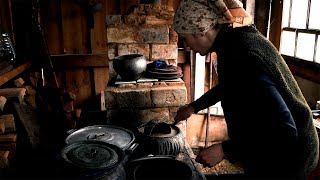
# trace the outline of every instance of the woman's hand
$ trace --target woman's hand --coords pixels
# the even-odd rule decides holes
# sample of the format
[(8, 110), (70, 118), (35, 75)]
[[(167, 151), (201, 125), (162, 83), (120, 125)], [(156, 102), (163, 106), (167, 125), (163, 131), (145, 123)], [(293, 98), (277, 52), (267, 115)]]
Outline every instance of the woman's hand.
[(174, 119), (175, 121), (175, 123), (177, 123), (183, 120), (185, 120), (191, 116), (194, 112), (194, 108), (193, 107), (189, 105), (185, 105), (185, 106), (180, 107), (178, 110), (176, 115)]
[(219, 144), (215, 144), (204, 149), (200, 151), (198, 155), (195, 160), (197, 162), (202, 164), (204, 168), (205, 167), (212, 167), (214, 166), (223, 160), (225, 156), (223, 150), (222, 145), (220, 142)]

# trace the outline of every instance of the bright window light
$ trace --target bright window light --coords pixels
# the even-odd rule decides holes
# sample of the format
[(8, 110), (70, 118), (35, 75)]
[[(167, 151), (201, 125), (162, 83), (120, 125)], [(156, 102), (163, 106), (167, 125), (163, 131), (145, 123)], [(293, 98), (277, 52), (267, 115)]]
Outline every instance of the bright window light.
[[(196, 53), (195, 68), (195, 83), (194, 96), (194, 100), (196, 100), (201, 97), (204, 93), (205, 75), (205, 64), (206, 56), (202, 56), (198, 53)], [(210, 114), (213, 115), (224, 115), (223, 110), (221, 106), (221, 102), (219, 102), (214, 105), (210, 107)], [(199, 112), (207, 113), (207, 109), (205, 109)]]
[(316, 56), (315, 61), (318, 63), (320, 63), (320, 44), (319, 40), (320, 36), (318, 34), (318, 40), (316, 52)]
[(309, 22), (309, 29), (320, 29), (320, 22), (319, 17), (320, 19), (320, 13), (319, 9), (320, 5), (320, 1), (318, 0), (312, 0), (311, 3), (310, 13)]
[(195, 68), (195, 83), (194, 96), (194, 100), (198, 99), (202, 95), (204, 94), (204, 88), (205, 64), (205, 56), (201, 56), (199, 53), (196, 53)]
[(298, 33), (297, 48), (296, 57), (298, 57), (298, 58), (310, 61), (313, 61), (314, 50), (315, 44), (315, 34), (303, 33)]
[(290, 27), (295, 28), (305, 29), (306, 28), (306, 24), (308, 8), (308, 0), (292, 0), (292, 7), (291, 16)]
[(282, 22), (282, 27), (289, 27), (288, 20), (289, 20), (290, 4), (290, 0), (284, 0), (283, 3), (283, 7)]
[(281, 35), (281, 43), (280, 52), (285, 55), (292, 56), (294, 56), (295, 44), (295, 32), (289, 31), (283, 31)]

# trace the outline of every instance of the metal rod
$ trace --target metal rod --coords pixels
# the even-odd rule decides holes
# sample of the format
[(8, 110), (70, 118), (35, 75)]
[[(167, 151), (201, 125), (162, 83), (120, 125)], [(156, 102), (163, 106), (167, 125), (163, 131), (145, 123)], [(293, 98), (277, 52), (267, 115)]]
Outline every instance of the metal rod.
[[(210, 116), (211, 112), (210, 111), (210, 105), (207, 109), (207, 114), (206, 129), (205, 143), (205, 147), (208, 147), (208, 140), (209, 132)], [(213, 66), (213, 62), (211, 54), (211, 51), (209, 55), (210, 55), (209, 59), (210, 57), (210, 68), (209, 83), (209, 91), (212, 87), (212, 82), (213, 68), (212, 70)]]

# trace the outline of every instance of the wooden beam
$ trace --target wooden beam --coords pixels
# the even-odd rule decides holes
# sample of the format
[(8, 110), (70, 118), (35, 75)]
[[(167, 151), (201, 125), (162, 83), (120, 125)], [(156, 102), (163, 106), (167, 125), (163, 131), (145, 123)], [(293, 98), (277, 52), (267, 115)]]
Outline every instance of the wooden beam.
[(257, 28), (263, 35), (267, 37), (268, 31), (269, 18), (270, 4), (270, 0), (266, 0), (264, 1), (255, 1), (255, 14), (254, 21)]
[(320, 84), (320, 75), (319, 64), (318, 67), (315, 63), (309, 62), (305, 62), (302, 60), (297, 60), (291, 57), (284, 56), (285, 59), (290, 70), (291, 70), (292, 74)]
[(61, 69), (67, 68), (84, 67), (84, 68), (89, 67), (109, 67), (109, 59), (107, 54), (72, 54), (68, 55), (52, 55), (51, 57), (53, 64), (54, 69), (58, 70)]
[(282, 21), (282, 17), (283, 1), (279, 0), (273, 0), (271, 6), (271, 12), (270, 23), (269, 40), (273, 43), (275, 47), (279, 50), (280, 45), (281, 29)]
[(190, 52), (184, 51), (178, 51), (178, 55), (177, 62), (179, 63), (183, 63), (190, 62), (189, 58), (190, 54)]
[(7, 82), (18, 75), (31, 67), (31, 62), (27, 62), (23, 64), (15, 68), (14, 68), (6, 73), (0, 76), (0, 86)]
[(183, 80), (185, 83), (185, 84), (187, 91), (187, 99), (188, 103), (192, 102), (191, 95), (192, 91), (191, 93), (191, 66), (189, 61), (188, 63), (184, 63), (183, 66)]
[(109, 79), (109, 68), (103, 67), (98, 67), (100, 68), (96, 68), (93, 70), (94, 82), (94, 86), (95, 96), (98, 97), (99, 97), (100, 93), (104, 91)]

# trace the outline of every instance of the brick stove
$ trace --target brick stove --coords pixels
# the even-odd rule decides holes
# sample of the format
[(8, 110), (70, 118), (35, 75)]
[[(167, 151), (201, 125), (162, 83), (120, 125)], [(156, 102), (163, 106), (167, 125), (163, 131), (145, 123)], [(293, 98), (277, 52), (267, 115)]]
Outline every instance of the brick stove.
[[(107, 119), (108, 123), (115, 124), (125, 125), (136, 126), (146, 123), (150, 120), (155, 119), (159, 119), (165, 122), (172, 122), (178, 108), (186, 104), (187, 102), (187, 94), (185, 85), (183, 81), (180, 80), (175, 82), (161, 82), (143, 83), (127, 84), (123, 84), (116, 86), (107, 86), (105, 92), (105, 97), (107, 113)], [(185, 126), (183, 129), (185, 135)]]
[[(109, 71), (110, 82), (115, 79), (117, 75), (113, 69), (112, 63), (112, 59), (117, 56), (136, 53), (143, 54), (149, 63), (159, 59), (166, 61), (170, 65), (177, 65), (178, 51), (178, 36), (172, 28), (174, 10), (159, 4), (138, 4), (131, 7), (126, 15), (108, 15), (106, 18), (107, 30), (108, 56), (111, 61), (109, 63), (110, 70)], [(180, 78), (176, 81), (142, 82), (116, 85), (111, 83), (105, 88), (105, 98), (107, 114), (107, 119), (108, 123), (134, 126), (138, 126), (153, 119), (159, 119), (165, 122), (172, 122), (178, 108), (187, 103), (187, 91), (184, 83)], [(185, 133), (185, 127), (181, 130)]]

